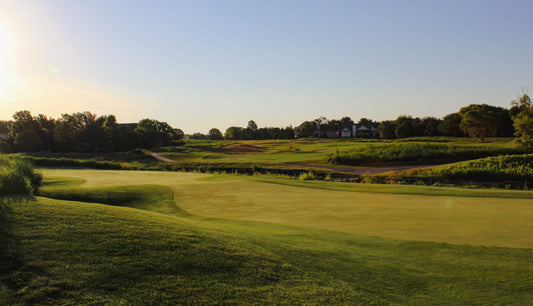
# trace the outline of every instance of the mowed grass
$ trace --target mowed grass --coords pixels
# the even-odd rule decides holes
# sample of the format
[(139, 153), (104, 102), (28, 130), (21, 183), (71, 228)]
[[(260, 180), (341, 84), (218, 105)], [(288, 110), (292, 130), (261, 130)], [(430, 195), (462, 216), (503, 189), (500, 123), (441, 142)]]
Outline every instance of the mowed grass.
[[(467, 190), (456, 188), (442, 188), (418, 186), (398, 186), (315, 182), (247, 177), (168, 172), (142, 172), (95, 170), (42, 170), (47, 178), (75, 177), (78, 185), (82, 181), (80, 192), (97, 193), (113, 187), (135, 185), (137, 189), (148, 188), (153, 185), (166, 186), (166, 195), (171, 194), (177, 207), (175, 214), (180, 215), (182, 210), (199, 217), (205, 217), (266, 222), (340, 231), (350, 233), (400, 239), (492, 246), (533, 248), (533, 193), (524, 191)], [(53, 192), (53, 187), (44, 185), (43, 194)], [(56, 198), (66, 199), (56, 191)], [(341, 190), (318, 189), (322, 186), (326, 188)], [(440, 195), (430, 195), (440, 191)], [(296, 183), (301, 186), (289, 186)]]
[[(12, 198), (3, 198), (2, 228), (9, 227), (9, 231), (0, 232), (3, 242), (9, 239), (11, 253), (3, 257), (0, 279), (0, 303), (7, 305), (26, 304), (150, 305), (201, 304), (448, 304), (508, 304), (527, 305), (533, 303), (533, 251), (529, 249), (463, 246), (428, 242), (418, 242), (367, 237), (347, 233), (258, 222), (195, 218), (191, 219), (125, 207), (38, 198)], [(146, 193), (157, 192), (146, 188)]]
[[(363, 139), (313, 139), (279, 140), (216, 141), (202, 140), (188, 140), (177, 146), (163, 148), (159, 154), (183, 164), (266, 164), (289, 163), (301, 163), (317, 165), (326, 165), (332, 163), (343, 165), (360, 165), (370, 162), (374, 165), (385, 164), (409, 164), (424, 163), (441, 163), (468, 159), (470, 155), (476, 158), (511, 153), (527, 153), (519, 145), (510, 139), (500, 138), (487, 139), (484, 143), (468, 138), (417, 137), (397, 140)], [(413, 148), (412, 157), (398, 155), (405, 155), (406, 148)], [(422, 153), (427, 154), (424, 158), (420, 159)], [(434, 149), (428, 151), (429, 146)], [(358, 158), (352, 157), (354, 153)], [(396, 152), (399, 147), (401, 152)]]

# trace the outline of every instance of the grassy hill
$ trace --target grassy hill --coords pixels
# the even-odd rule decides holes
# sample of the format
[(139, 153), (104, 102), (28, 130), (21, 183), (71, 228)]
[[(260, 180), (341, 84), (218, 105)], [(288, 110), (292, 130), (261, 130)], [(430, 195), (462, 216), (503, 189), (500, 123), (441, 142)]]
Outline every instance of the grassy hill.
[[(2, 197), (0, 265), (0, 304), (216, 304), (280, 303), (288, 304), (533, 304), (533, 250), (529, 248), (489, 247), (408, 240), (413, 231), (403, 232), (404, 239), (389, 239), (359, 235), (340, 219), (344, 228), (336, 231), (327, 228), (327, 220), (340, 220), (333, 212), (341, 208), (330, 201), (309, 201), (314, 198), (333, 194), (335, 199), (359, 198), (363, 202), (371, 199), (389, 209), (395, 204), (386, 200), (399, 195), (307, 188), (195, 174), (82, 170), (46, 170), (42, 195), (76, 201), (57, 200), (43, 197)], [(429, 213), (437, 214), (438, 197), (405, 195), (410, 196), (397, 205), (406, 207), (383, 216), (368, 214), (365, 222), (370, 226), (391, 226), (386, 220), (394, 217), (405, 218), (405, 213), (416, 208), (409, 201), (430, 207)], [(283, 206), (283, 197), (287, 208), (295, 205), (294, 199), (309, 193), (305, 200), (282, 220), (269, 219), (262, 192), (270, 194), (272, 215)], [(517, 209), (532, 202), (526, 199), (493, 198), (495, 207), (509, 209), (518, 220), (522, 211)], [(461, 206), (483, 205), (488, 198), (470, 197), (450, 197), (462, 203), (457, 209), (448, 209), (452, 214), (440, 219), (455, 218), (465, 211)], [(521, 240), (506, 234), (509, 226), (526, 237), (532, 230), (520, 222), (512, 224), (498, 222), (493, 224), (507, 240)], [(324, 219), (323, 223), (304, 224), (299, 221), (289, 222), (298, 215), (309, 223)], [(498, 216), (489, 214), (480, 217), (478, 225)], [(463, 214), (464, 223), (473, 219), (472, 214)], [(357, 201), (345, 205), (357, 211)], [(302, 191), (292, 199), (288, 195), (296, 191)], [(496, 246), (500, 238), (493, 236)]]

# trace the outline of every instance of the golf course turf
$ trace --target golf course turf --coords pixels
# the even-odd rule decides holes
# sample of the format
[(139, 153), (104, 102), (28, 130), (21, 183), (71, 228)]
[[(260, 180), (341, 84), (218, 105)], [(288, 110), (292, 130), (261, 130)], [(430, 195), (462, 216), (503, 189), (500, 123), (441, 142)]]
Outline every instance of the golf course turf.
[(533, 223), (532, 200), (522, 191), (504, 193), (465, 194), (444, 188), (440, 196), (429, 195), (421, 186), (394, 186), (400, 194), (375, 189), (345, 190), (350, 184), (320, 187), (294, 181), (259, 177), (223, 176), (191, 173), (49, 169), (42, 170), (45, 180), (39, 197), (4, 197), (2, 207), (4, 226), (1, 258), (5, 262), (0, 279), (0, 303), (101, 304), (272, 303), (303, 304), (531, 304), (533, 300)]

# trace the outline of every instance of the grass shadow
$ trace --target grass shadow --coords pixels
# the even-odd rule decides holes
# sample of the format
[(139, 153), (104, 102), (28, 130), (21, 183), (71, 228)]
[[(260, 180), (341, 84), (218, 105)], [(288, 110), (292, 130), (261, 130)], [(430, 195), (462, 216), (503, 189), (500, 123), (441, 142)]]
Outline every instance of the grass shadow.
[(14, 293), (20, 288), (20, 284), (24, 277), (20, 275), (17, 279), (12, 276), (17, 273), (24, 265), (24, 254), (20, 238), (14, 233), (14, 218), (13, 205), (22, 205), (30, 201), (34, 201), (34, 198), (29, 196), (4, 196), (0, 198), (0, 304), (7, 305), (14, 303)]
[(175, 202), (175, 198), (174, 191), (169, 187), (157, 185), (139, 185), (87, 188), (78, 186), (86, 180), (81, 179), (63, 178), (57, 177), (52, 179), (46, 179), (40, 191), (41, 196), (62, 200), (104, 204), (108, 205), (128, 207), (184, 217), (191, 216), (187, 212), (180, 208)]

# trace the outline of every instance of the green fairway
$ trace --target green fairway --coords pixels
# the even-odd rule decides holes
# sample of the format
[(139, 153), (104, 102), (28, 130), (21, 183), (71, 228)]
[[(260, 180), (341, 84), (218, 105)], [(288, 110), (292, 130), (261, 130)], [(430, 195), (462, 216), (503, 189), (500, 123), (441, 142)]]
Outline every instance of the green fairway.
[[(298, 186), (280, 185), (280, 180), (272, 180), (275, 184), (258, 181), (265, 178), (233, 176), (219, 176), (202, 174), (167, 172), (148, 172), (85, 170), (42, 170), (46, 177), (76, 177), (74, 185), (86, 181), (80, 187), (89, 189), (133, 185), (158, 185), (170, 188), (176, 204), (180, 209), (176, 210), (178, 215), (183, 210), (196, 216), (268, 222), (334, 230), (350, 233), (400, 239), (445, 242), (459, 244), (533, 248), (533, 201), (529, 192), (511, 191), (467, 190), (464, 197), (459, 189), (412, 186), (392, 186), (338, 183), (329, 183), (329, 189), (336, 187), (345, 191), (319, 189), (314, 186), (326, 182), (312, 182), (304, 185), (316, 188), (303, 188)], [(44, 185), (43, 193), (51, 192), (53, 186)], [(436, 190), (442, 193), (438, 196), (429, 195)], [(420, 194), (395, 194), (394, 191)], [(287, 185), (299, 181), (286, 180)], [(381, 187), (386, 193), (378, 193)], [(61, 192), (56, 191), (56, 196), (60, 197)], [(524, 199), (510, 197), (530, 197)]]
[[(268, 223), (197, 218), (188, 219), (131, 208), (40, 198), (3, 198), (2, 212), (3, 230), (1, 251), (0, 304), (87, 304), (91, 305), (218, 304), (447, 304), (531, 304), (533, 300), (533, 254), (530, 249), (490, 248), (384, 239), (310, 228), (285, 226)], [(147, 193), (156, 191), (148, 188)]]
[[(395, 141), (372, 139), (354, 139), (276, 140), (219, 141), (199, 140), (189, 140), (178, 146), (162, 148), (161, 155), (183, 164), (265, 164), (288, 163), (301, 163), (317, 165), (326, 165), (331, 160), (338, 160), (334, 163), (349, 165), (358, 165), (371, 162), (377, 165), (387, 163), (392, 164), (417, 163), (416, 156), (420, 157), (422, 148), (433, 145), (435, 148), (424, 157), (419, 163), (439, 163), (469, 159), (469, 155), (480, 157), (514, 153), (527, 153), (519, 145), (507, 139), (490, 139), (483, 143), (468, 138), (427, 138), (400, 139)], [(400, 147), (402, 152), (413, 146), (415, 151), (412, 158), (398, 156), (387, 151), (395, 147)], [(342, 156), (354, 154), (358, 156), (356, 160), (341, 158), (337, 159), (331, 156), (336, 155)], [(443, 155), (452, 151), (464, 152), (456, 156), (450, 156), (446, 160)]]

